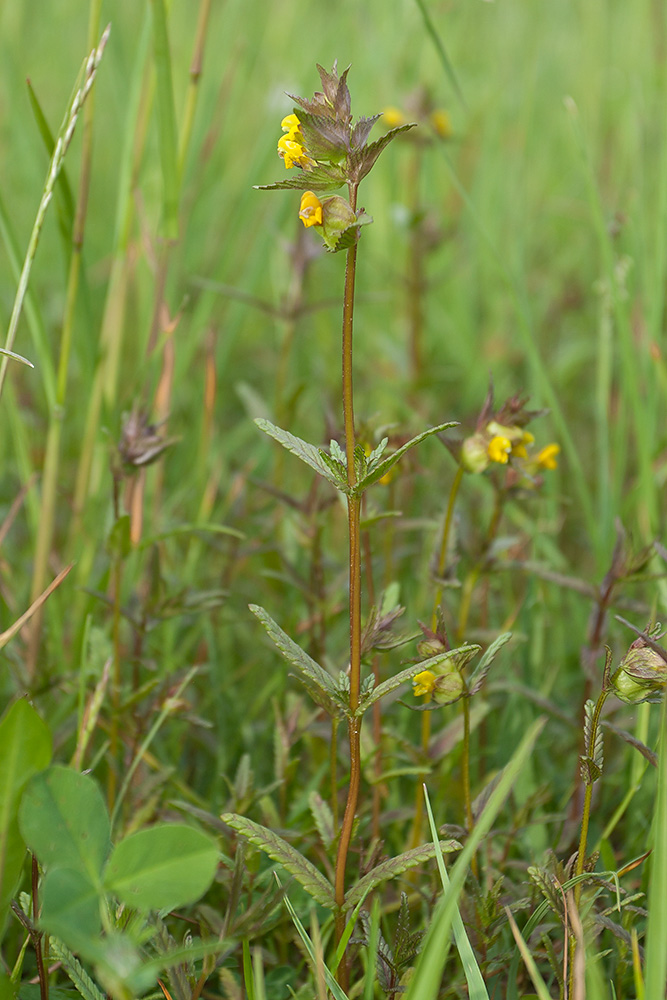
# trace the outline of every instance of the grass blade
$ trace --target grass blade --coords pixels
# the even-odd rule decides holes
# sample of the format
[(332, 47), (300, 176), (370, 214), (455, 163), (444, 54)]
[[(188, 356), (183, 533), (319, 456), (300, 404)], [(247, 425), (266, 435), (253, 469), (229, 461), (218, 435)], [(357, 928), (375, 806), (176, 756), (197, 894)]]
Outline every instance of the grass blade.
[(431, 922), (419, 960), (405, 996), (405, 1000), (434, 1000), (440, 989), (442, 975), (449, 951), (451, 933), (459, 896), (466, 876), (471, 858), (484, 838), (488, 833), (506, 798), (533, 749), (537, 739), (545, 724), (545, 718), (539, 718), (529, 729), (506, 767), (461, 855), (452, 869), (449, 891), (442, 897)]
[[(468, 938), (458, 906), (456, 906), (453, 919), (453, 928), (456, 945), (458, 949), (468, 986), (470, 1000), (489, 1000), (488, 993), (472, 947)], [(426, 806), (440, 877), (445, 894), (449, 891), (450, 883), (440, 845), (438, 831), (435, 823), (427, 790), (425, 784), (423, 788)]]

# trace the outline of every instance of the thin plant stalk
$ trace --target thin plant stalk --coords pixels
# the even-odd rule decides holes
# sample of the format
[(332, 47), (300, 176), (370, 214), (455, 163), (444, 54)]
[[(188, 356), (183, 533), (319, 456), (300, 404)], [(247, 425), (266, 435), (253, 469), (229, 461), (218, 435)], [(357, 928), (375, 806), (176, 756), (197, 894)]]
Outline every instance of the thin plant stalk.
[[(373, 839), (380, 839), (380, 813), (382, 793), (380, 779), (383, 768), (381, 737), (382, 730), (381, 701), (379, 698), (372, 706), (372, 727), (374, 751), (374, 775), (375, 779), (372, 792), (372, 817), (371, 826)], [(363, 541), (367, 599), (371, 606), (375, 606), (375, 593), (372, 568), (372, 552), (370, 534), (369, 530), (365, 530), (363, 534)], [(380, 683), (380, 665), (379, 656), (376, 651), (373, 657), (372, 665), (375, 687)]]
[[(579, 845), (575, 870), (575, 883), (573, 894), (575, 910), (579, 910), (582, 891), (582, 884), (579, 878), (584, 874), (594, 781), (590, 778), (586, 782), (582, 814)], [(585, 748), (585, 752), (588, 758), (594, 758), (601, 713), (610, 690), (605, 683), (595, 705), (591, 721), (589, 736)], [(576, 941), (575, 937), (570, 938), (570, 960), (569, 995), (573, 996)]]
[[(347, 801), (341, 827), (335, 872), (335, 899), (338, 909), (336, 921), (336, 940), (341, 940), (345, 922), (342, 910), (345, 896), (345, 871), (358, 799), (361, 773), (360, 746), (361, 719), (354, 715), (359, 705), (361, 677), (361, 567), (360, 498), (350, 495), (348, 499), (349, 567), (350, 667), (350, 684), (349, 705), (352, 716), (349, 723), (350, 770)], [(355, 440), (353, 398), (353, 318), (357, 247), (356, 243), (347, 250), (342, 329), (342, 374), (343, 408), (348, 487), (353, 488), (356, 483), (354, 456)], [(352, 210), (356, 211), (357, 185), (350, 185), (350, 203)], [(345, 989), (347, 978), (347, 964), (344, 960), (340, 965), (341, 986)]]

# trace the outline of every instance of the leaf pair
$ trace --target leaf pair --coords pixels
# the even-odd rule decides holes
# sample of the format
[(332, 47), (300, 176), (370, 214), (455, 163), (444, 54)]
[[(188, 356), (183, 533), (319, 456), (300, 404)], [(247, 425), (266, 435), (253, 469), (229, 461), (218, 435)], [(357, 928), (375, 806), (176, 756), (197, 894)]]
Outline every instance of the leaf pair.
[(355, 462), (360, 464), (360, 473), (353, 487), (348, 482), (345, 456), (337, 442), (332, 441), (328, 452), (309, 443), (263, 418), (257, 418), (255, 422), (257, 426), (333, 485), (338, 490), (349, 497), (360, 498), (370, 486), (382, 479), (393, 467), (405, 453), (430, 436), (455, 426), (457, 422), (447, 422), (428, 429), (417, 435), (388, 456), (382, 457), (388, 443), (385, 438), (370, 456), (365, 456), (362, 449), (355, 449)]
[[(309, 894), (314, 901), (331, 910), (336, 908), (334, 888), (328, 879), (316, 869), (314, 865), (295, 848), (276, 833), (238, 814), (224, 813), (221, 817), (224, 822), (266, 853), (270, 858), (283, 866)], [(433, 858), (436, 851), (434, 844), (427, 844), (381, 862), (349, 889), (342, 908), (347, 911), (353, 908), (371, 891), (380, 884)], [(440, 842), (440, 849), (447, 854), (459, 850), (461, 846), (455, 839)]]

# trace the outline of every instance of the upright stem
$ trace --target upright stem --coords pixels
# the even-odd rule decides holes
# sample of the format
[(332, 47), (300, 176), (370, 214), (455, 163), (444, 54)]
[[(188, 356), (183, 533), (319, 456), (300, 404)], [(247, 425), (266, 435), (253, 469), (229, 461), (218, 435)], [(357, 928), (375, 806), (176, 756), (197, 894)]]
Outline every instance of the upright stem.
[[(351, 713), (355, 712), (359, 704), (361, 675), (361, 562), (360, 539), (360, 498), (348, 496), (350, 659), (350, 688), (349, 705)], [(342, 337), (342, 375), (343, 407), (348, 487), (353, 488), (356, 483), (354, 460), (355, 435), (354, 424), (352, 364), (353, 354), (353, 314), (357, 247), (356, 242), (347, 252), (344, 297)], [(347, 801), (341, 827), (335, 874), (335, 898), (338, 909), (336, 924), (336, 936), (339, 941), (344, 927), (343, 905), (345, 894), (345, 872), (359, 792), (361, 767), (360, 762), (360, 718), (351, 717), (349, 724), (350, 774)], [(356, 186), (350, 186), (350, 202), (352, 209), (356, 211)], [(341, 982), (347, 981), (347, 964), (344, 959), (340, 967)]]
[[(580, 837), (575, 874), (577, 878), (584, 873), (593, 789), (595, 778), (590, 777), (586, 782), (581, 823)], [(602, 710), (609, 693), (609, 689), (605, 684), (597, 700), (593, 714), (588, 741), (584, 743), (584, 752), (588, 758), (594, 759), (597, 734)], [(570, 970), (568, 995), (573, 996), (574, 976), (574, 962), (576, 947), (576, 941), (573, 936), (570, 940)], [(582, 891), (582, 884), (579, 880), (573, 888), (575, 909), (579, 909)]]

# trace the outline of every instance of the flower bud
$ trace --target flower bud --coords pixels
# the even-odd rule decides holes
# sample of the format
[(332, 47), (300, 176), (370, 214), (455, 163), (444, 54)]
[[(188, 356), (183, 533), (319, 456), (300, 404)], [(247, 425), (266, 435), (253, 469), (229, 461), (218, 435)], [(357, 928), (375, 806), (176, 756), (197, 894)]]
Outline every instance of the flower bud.
[(460, 459), (460, 463), (464, 471), (475, 474), (484, 472), (489, 464), (489, 456), (487, 452), (487, 444), (484, 437), (481, 433), (477, 433), (463, 440), (461, 448)]
[(436, 679), (433, 692), (433, 697), (436, 702), (441, 705), (451, 704), (457, 701), (463, 695), (465, 688), (464, 680), (459, 670), (453, 664), (450, 670)]
[(648, 701), (653, 702), (660, 701), (667, 681), (667, 664), (660, 654), (653, 649), (641, 637), (633, 642), (612, 679), (612, 685), (615, 693), (623, 701), (629, 704), (637, 704)]

